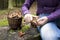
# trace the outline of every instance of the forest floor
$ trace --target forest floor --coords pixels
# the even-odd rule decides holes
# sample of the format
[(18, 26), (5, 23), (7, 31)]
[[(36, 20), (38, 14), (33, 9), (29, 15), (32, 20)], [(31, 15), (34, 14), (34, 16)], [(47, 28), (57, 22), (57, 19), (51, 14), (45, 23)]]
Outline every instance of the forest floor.
[[(10, 30), (10, 28), (8, 26), (9, 24), (8, 24), (7, 15), (8, 13), (11, 9), (0, 10), (0, 40), (26, 40), (27, 39), (27, 40), (39, 40), (39, 35), (36, 28), (31, 28), (31, 27), (28, 29), (28, 27), (27, 26), (25, 28), (23, 28), (25, 32), (25, 29), (27, 30), (26, 32), (26, 35), (23, 36), (23, 37), (19, 37), (18, 32), (20, 30), (12, 31), (12, 30)], [(30, 8), (30, 11), (32, 14), (36, 14), (36, 5), (34, 6), (33, 4), (32, 7)], [(15, 8), (15, 11), (16, 9), (20, 9), (20, 8)], [(28, 29), (28, 30), (27, 29)], [(33, 30), (33, 31), (32, 31)], [(31, 38), (30, 38), (31, 37)]]
[[(30, 28), (25, 32), (26, 34), (21, 37), (18, 35), (20, 35), (18, 31), (16, 29), (15, 31), (9, 30), (9, 27), (0, 27), (0, 40), (40, 40), (40, 38), (39, 34), (36, 29), (37, 28)], [(33, 30), (33, 31), (32, 32), (32, 30)]]

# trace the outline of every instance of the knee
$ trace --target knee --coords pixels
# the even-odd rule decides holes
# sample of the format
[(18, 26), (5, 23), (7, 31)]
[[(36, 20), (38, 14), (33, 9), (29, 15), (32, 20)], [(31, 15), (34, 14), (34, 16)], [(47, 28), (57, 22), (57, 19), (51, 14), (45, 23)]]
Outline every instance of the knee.
[(51, 23), (47, 23), (41, 27), (41, 31), (51, 31), (56, 28), (56, 24), (53, 22), (49, 22)]
[(53, 23), (48, 23), (43, 26), (42, 27), (40, 33), (41, 33), (41, 37), (45, 39), (55, 39), (56, 37), (56, 32), (55, 34), (52, 28), (53, 25), (56, 25)]
[(44, 32), (46, 32), (51, 31), (54, 24), (55, 23), (48, 23), (46, 24), (41, 27), (41, 31)]

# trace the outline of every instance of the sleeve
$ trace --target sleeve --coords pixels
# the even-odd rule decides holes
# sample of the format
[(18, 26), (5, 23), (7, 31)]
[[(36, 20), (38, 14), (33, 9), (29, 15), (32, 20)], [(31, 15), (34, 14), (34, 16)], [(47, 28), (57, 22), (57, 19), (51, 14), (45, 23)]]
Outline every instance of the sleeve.
[(29, 13), (29, 9), (32, 4), (34, 1), (35, 0), (25, 0), (25, 2), (22, 7), (22, 14), (25, 15), (27, 13)]
[(48, 21), (52, 21), (58, 19), (56, 18), (60, 18), (60, 1), (58, 6), (57, 6), (55, 11), (48, 16), (46, 17), (48, 17)]

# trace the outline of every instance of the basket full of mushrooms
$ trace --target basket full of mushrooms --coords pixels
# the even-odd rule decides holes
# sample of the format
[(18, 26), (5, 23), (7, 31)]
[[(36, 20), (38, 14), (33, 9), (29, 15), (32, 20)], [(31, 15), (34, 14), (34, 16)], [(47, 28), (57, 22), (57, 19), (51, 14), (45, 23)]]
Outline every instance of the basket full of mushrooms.
[(21, 11), (17, 10), (13, 10), (9, 12), (7, 16), (8, 21), (9, 25), (9, 27), (14, 30), (15, 30), (19, 28), (21, 29), (22, 20), (22, 16)]

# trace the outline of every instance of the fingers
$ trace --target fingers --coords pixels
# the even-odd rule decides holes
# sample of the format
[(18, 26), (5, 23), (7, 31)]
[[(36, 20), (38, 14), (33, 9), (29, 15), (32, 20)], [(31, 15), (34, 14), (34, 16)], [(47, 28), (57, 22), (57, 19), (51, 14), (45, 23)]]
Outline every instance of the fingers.
[(47, 23), (48, 22), (48, 18), (46, 16), (44, 17), (43, 17), (37, 20), (37, 24), (39, 25), (43, 25)]
[(42, 18), (40, 18), (36, 21), (39, 22), (45, 20)]
[(40, 18), (37, 20), (37, 25), (40, 26), (38, 25), (43, 25), (45, 21), (44, 22), (44, 17)]

